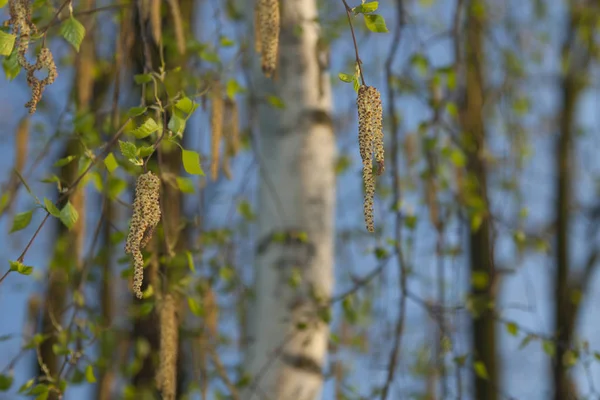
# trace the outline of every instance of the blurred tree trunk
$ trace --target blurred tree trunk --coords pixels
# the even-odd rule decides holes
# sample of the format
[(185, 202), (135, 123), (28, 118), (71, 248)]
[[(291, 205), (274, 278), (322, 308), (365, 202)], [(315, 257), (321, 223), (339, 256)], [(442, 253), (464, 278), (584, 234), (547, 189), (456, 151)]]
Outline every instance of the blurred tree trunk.
[(569, 361), (565, 357), (572, 344), (580, 301), (576, 302), (572, 300), (577, 293), (582, 297), (596, 265), (596, 250), (592, 254), (579, 280), (572, 279), (570, 271), (571, 258), (569, 241), (571, 237), (570, 227), (571, 221), (570, 211), (572, 207), (571, 198), (573, 191), (572, 155), (577, 105), (580, 95), (585, 86), (585, 82), (593, 47), (594, 18), (589, 17), (598, 15), (599, 7), (597, 1), (571, 2), (569, 9), (569, 18), (565, 41), (562, 46), (561, 65), (565, 65), (561, 85), (561, 111), (559, 119), (560, 132), (556, 144), (555, 162), (556, 174), (556, 195), (555, 210), (557, 235), (556, 236), (556, 272), (554, 285), (555, 293), (555, 314), (556, 354), (552, 361), (553, 369), (554, 400), (577, 399), (576, 384), (570, 379), (565, 362)]
[[(272, 400), (316, 400), (320, 397), (323, 380), (322, 371), (327, 352), (329, 327), (316, 308), (316, 297), (325, 300), (330, 296), (333, 284), (335, 179), (334, 162), (336, 150), (331, 118), (331, 91), (328, 72), (318, 47), (319, 31), (316, 0), (291, 0), (281, 2), (281, 26), (278, 69), (274, 81), (267, 80), (255, 69), (254, 80), (258, 98), (273, 93), (283, 100), (284, 108), (275, 112), (267, 102), (258, 105), (259, 125), (258, 136), (261, 171), (259, 187), (258, 234), (254, 296), (249, 319), (250, 340), (246, 360), (246, 371), (252, 375), (253, 382), (242, 398), (246, 400), (268, 398)], [(302, 278), (296, 288), (290, 282), (295, 272)]]
[[(194, 0), (178, 0), (182, 26), (177, 26), (172, 18), (171, 2), (158, 1), (161, 28), (157, 29), (157, 25), (152, 22), (152, 11), (147, 11), (148, 20), (139, 15), (140, 8), (136, 6), (134, 13), (135, 17), (135, 45), (133, 49), (136, 73), (150, 72), (144, 70), (144, 67), (158, 72), (160, 65), (160, 44), (156, 42), (161, 35), (169, 35), (176, 38), (178, 29), (182, 28), (186, 36), (190, 38), (192, 18), (194, 14)], [(163, 181), (161, 189), (162, 237), (156, 236), (153, 240), (155, 247), (154, 252), (158, 251), (160, 260), (165, 260), (163, 264), (155, 265), (148, 278), (144, 278), (143, 288), (146, 288), (149, 283), (153, 285), (156, 293), (169, 291), (168, 282), (173, 277), (168, 274), (165, 263), (172, 262), (172, 257), (184, 250), (188, 244), (181, 232), (183, 199), (180, 190)], [(153, 354), (157, 352), (160, 346), (160, 322), (158, 316), (159, 303), (149, 315), (135, 319), (133, 337), (134, 341), (142, 339), (149, 343)], [(179, 176), (181, 172), (181, 154), (178, 146), (162, 141), (155, 154), (160, 153), (153, 161), (158, 163), (161, 175)], [(158, 365), (152, 357), (148, 356), (143, 361), (142, 367), (134, 377), (133, 382), (140, 394), (154, 389)], [(187, 55), (179, 52), (182, 48), (170, 49), (164, 50), (166, 70), (179, 66), (185, 74)], [(181, 396), (187, 370), (181, 360), (184, 354), (180, 342), (177, 361), (177, 399)], [(183, 76), (170, 73), (174, 78), (167, 80), (166, 84), (171, 94), (185, 90)], [(148, 2), (137, 2), (152, 8), (156, 0)], [(167, 104), (166, 93), (160, 93), (162, 103)], [(167, 279), (161, 283), (158, 277), (158, 272)], [(160, 303), (161, 294), (157, 294), (156, 299)], [(167, 111), (165, 117), (168, 121), (170, 117)]]
[[(48, 285), (41, 324), (39, 332), (52, 335), (40, 345), (40, 351), (38, 363), (38, 373), (40, 377), (48, 375), (56, 379), (60, 372), (65, 356), (59, 357), (55, 354), (53, 347), (59, 343), (58, 334), (62, 325), (62, 318), (66, 306), (69, 285), (77, 284), (80, 277), (80, 270), (83, 254), (83, 247), (85, 236), (85, 197), (83, 187), (78, 187), (59, 205), (61, 209), (68, 201), (72, 203), (79, 215), (79, 219), (70, 231), (59, 221), (55, 221), (57, 241), (48, 274)], [(77, 56), (73, 89), (76, 109), (78, 113), (84, 113), (89, 111), (94, 92), (94, 77), (92, 73), (95, 60), (95, 43), (92, 33), (84, 38), (80, 52)], [(76, 180), (79, 174), (79, 165), (78, 160), (61, 167), (59, 175), (62, 187), (67, 188)], [(66, 142), (61, 158), (69, 156), (80, 156), (83, 151), (80, 141), (76, 136)], [(83, 2), (86, 9), (92, 8), (95, 0), (87, 0)], [(48, 399), (58, 399), (58, 395), (54, 392), (50, 392)], [(82, 22), (86, 23), (88, 18), (82, 18)]]
[(460, 120), (465, 136), (465, 145), (467, 152), (467, 167), (469, 176), (474, 182), (472, 197), (477, 199), (485, 206), (483, 210), (477, 210), (474, 219), (480, 219), (480, 224), (471, 223), (470, 238), (470, 267), (472, 280), (471, 297), (474, 306), (472, 325), (472, 340), (474, 361), (483, 364), (488, 375), (476, 370), (474, 377), (476, 399), (495, 400), (498, 396), (498, 385), (495, 325), (493, 309), (493, 295), (492, 286), (495, 275), (492, 248), (490, 237), (491, 223), (487, 189), (487, 176), (485, 158), (486, 143), (483, 111), (485, 78), (485, 56), (483, 47), (486, 22), (486, 6), (484, 0), (470, 0), (467, 4), (466, 35), (464, 44), (465, 52), (465, 68), (466, 98), (460, 113)]

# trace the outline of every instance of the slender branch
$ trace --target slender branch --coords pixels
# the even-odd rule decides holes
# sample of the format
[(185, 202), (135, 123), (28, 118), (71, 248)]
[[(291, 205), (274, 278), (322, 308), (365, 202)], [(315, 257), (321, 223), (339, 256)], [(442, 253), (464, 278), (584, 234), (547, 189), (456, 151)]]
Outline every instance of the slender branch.
[[(388, 114), (391, 119), (392, 149), (392, 165), (393, 181), (394, 201), (399, 205), (401, 197), (398, 153), (400, 149), (398, 137), (399, 133), (399, 124), (398, 119), (395, 113), (395, 92), (392, 83), (393, 74), (392, 67), (401, 39), (401, 34), (404, 24), (404, 5), (402, 0), (397, 0), (396, 4), (397, 16), (398, 22), (396, 26), (392, 43), (385, 65), (388, 96)], [(389, 390), (394, 377), (398, 361), (405, 321), (407, 288), (406, 282), (408, 273), (402, 249), (402, 214), (400, 210), (396, 210), (395, 223), (395, 247), (398, 264), (400, 299), (393, 346), (389, 359), (387, 371), (388, 371), (386, 381), (381, 393), (381, 400), (386, 400), (388, 396)]]
[(354, 30), (351, 18), (352, 8), (347, 4), (346, 0), (342, 0), (344, 5), (348, 20), (354, 45), (356, 61), (359, 67), (359, 72), (362, 84), (362, 85), (366, 85), (362, 69), (362, 62), (359, 56), (358, 47)]

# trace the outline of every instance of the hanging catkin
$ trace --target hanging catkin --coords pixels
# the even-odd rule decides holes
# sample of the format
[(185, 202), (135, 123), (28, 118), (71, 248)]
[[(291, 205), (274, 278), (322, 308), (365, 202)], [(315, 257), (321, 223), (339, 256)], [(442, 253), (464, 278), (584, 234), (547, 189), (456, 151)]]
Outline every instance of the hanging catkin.
[(211, 129), (212, 133), (211, 138), (211, 178), (214, 182), (218, 179), (218, 175), (220, 154), (220, 146), (222, 137), (223, 129), (224, 103), (222, 92), (222, 87), (220, 81), (214, 81), (211, 91), (211, 97), (212, 103), (210, 120), (211, 118)]
[(259, 25), (261, 45), (260, 46), (261, 50), (262, 68), (263, 72), (266, 77), (271, 77), (276, 70), (278, 54), (280, 23), (280, 19), (279, 0), (258, 0)]
[(363, 164), (363, 179), (365, 188), (364, 209), (364, 215), (366, 227), (369, 232), (374, 232), (373, 209), (375, 190), (375, 178), (372, 172), (373, 164), (373, 153), (375, 153), (375, 160), (378, 166), (377, 171), (378, 175), (382, 173), (384, 169), (384, 154), (382, 120), (382, 105), (379, 91), (376, 88), (362, 85), (359, 89), (357, 102), (359, 126), (359, 143), (360, 153)]
[(159, 306), (160, 334), (159, 366), (156, 378), (157, 385), (162, 394), (162, 399), (167, 400), (174, 400), (176, 397), (177, 371), (178, 343), (178, 326), (176, 310), (176, 301), (173, 295), (169, 293), (162, 298)]
[(126, 243), (125, 252), (133, 256), (134, 266), (133, 290), (137, 297), (141, 299), (143, 295), (141, 289), (143, 278), (143, 266), (144, 262), (141, 250), (148, 244), (156, 227), (160, 221), (161, 215), (159, 200), (160, 186), (160, 179), (150, 171), (138, 177), (136, 185), (135, 199), (133, 205), (133, 214), (131, 219), (129, 232)]

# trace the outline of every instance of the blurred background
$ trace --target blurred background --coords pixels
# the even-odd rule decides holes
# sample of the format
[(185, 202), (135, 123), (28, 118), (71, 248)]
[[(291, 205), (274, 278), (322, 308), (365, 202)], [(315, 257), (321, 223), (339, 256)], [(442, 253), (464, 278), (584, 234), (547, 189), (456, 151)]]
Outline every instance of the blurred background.
[[(595, 310), (600, 301), (598, 262), (600, 105), (599, 101), (600, 3), (590, 0), (383, 0), (369, 6), (338, 0), (282, 0), (278, 71), (272, 79), (264, 77), (253, 37), (275, 19), (253, 15), (262, 3), (231, 0), (32, 1), (32, 20), (40, 33), (27, 52), (32, 61), (41, 46), (49, 46), (57, 66), (58, 79), (46, 88), (34, 115), (24, 107), (32, 96), (15, 51), (1, 57), (5, 75), (0, 80), (0, 197), (0, 392), (0, 399), (35, 398), (94, 399), (180, 398), (185, 399), (600, 399), (600, 323)], [(145, 253), (144, 299), (138, 301), (131, 292), (132, 260), (124, 251), (137, 178), (147, 167), (161, 175), (163, 219)], [(378, 88), (382, 98), (386, 170), (376, 181), (373, 234), (365, 229), (363, 167), (359, 150), (356, 89), (362, 83)], [(176, 296), (176, 395), (155, 389), (168, 323), (161, 305), (167, 295)], [(149, 116), (163, 128), (145, 136), (134, 130)], [(134, 163), (116, 140), (136, 144), (143, 166)], [(190, 169), (181, 148), (198, 153), (203, 173)], [(286, 350), (317, 367), (311, 374), (301, 361), (286, 361)], [(185, 110), (172, 106), (185, 96), (199, 107)], [(2, 21), (8, 21), (11, 4), (0, 0)], [(13, 21), (1, 29), (22, 39), (23, 29), (12, 32)], [(305, 340), (283, 340), (297, 330)], [(288, 303), (299, 298), (303, 315)], [(219, 129), (214, 112), (226, 113)], [(305, 246), (317, 256), (299, 257)], [(363, 82), (357, 69), (357, 55), (362, 62)], [(64, 211), (68, 200), (76, 212)]]

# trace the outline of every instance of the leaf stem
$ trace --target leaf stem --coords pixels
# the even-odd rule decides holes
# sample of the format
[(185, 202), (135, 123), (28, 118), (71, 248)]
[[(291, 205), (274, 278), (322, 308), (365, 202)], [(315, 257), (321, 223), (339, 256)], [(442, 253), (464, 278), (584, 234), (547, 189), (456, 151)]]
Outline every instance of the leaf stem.
[(355, 57), (359, 68), (359, 72), (361, 80), (363, 86), (366, 86), (365, 80), (363, 75), (362, 66), (362, 62), (359, 56), (358, 47), (354, 30), (352, 22), (351, 17), (352, 8), (347, 4), (346, 0), (342, 0), (345, 8), (349, 24), (351, 31), (352, 38), (355, 51)]

